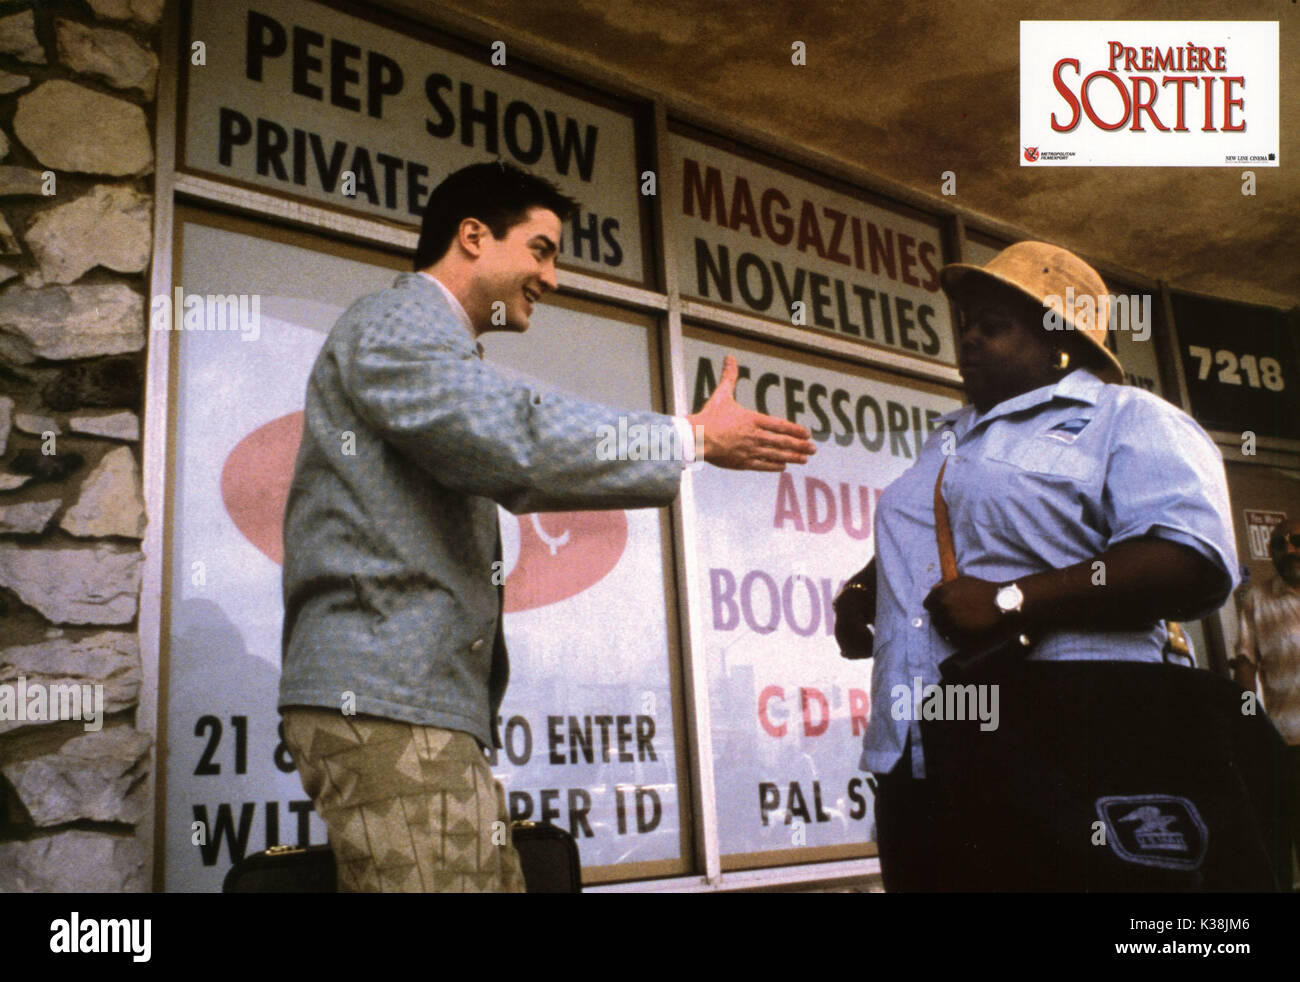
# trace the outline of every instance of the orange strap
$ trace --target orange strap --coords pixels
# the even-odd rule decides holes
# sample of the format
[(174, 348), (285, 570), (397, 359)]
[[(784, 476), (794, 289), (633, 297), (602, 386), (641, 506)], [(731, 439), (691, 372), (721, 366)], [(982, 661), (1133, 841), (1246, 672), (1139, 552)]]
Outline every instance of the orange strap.
[(1168, 646), (1174, 653), (1190, 657), (1192, 654), (1189, 641), (1181, 624), (1173, 621), (1167, 621)]
[(943, 582), (950, 582), (958, 577), (955, 552), (947, 507), (942, 495), (941, 486), (947, 460), (945, 459), (938, 473), (934, 489), (934, 506), (937, 543)]

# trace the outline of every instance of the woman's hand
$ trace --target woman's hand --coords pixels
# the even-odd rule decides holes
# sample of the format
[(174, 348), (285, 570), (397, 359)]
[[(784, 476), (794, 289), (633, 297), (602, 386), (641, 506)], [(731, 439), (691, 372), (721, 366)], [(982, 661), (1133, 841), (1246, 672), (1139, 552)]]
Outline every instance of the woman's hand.
[(938, 633), (958, 647), (995, 640), (1004, 629), (1009, 637), (1022, 630), (1033, 637), (1055, 630), (1139, 630), (1162, 620), (1183, 620), (1225, 600), (1232, 581), (1220, 568), (1188, 546), (1152, 536), (1121, 541), (1096, 557), (1067, 567), (1034, 574), (1016, 580), (1024, 598), (1020, 615), (1001, 614), (994, 601), (1001, 584), (964, 575), (934, 588), (923, 602)]
[(874, 558), (867, 566), (848, 581), (832, 603), (835, 619), (834, 633), (843, 657), (854, 659), (870, 658), (873, 654), (874, 638), (871, 628), (875, 617), (876, 595), (876, 567)]
[(940, 636), (959, 648), (987, 639), (1000, 631), (1011, 627), (1012, 616), (1001, 613), (994, 600), (1001, 585), (971, 576), (960, 576), (954, 580), (936, 585), (927, 596), (922, 606), (930, 613), (933, 626)]

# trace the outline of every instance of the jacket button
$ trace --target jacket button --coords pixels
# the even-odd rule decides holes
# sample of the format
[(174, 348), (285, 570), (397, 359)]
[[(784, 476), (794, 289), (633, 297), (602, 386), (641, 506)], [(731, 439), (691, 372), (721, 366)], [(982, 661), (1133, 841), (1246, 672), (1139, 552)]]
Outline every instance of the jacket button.
[(470, 652), (479, 652), (485, 645), (485, 639), (479, 638), (472, 643), (470, 647)]

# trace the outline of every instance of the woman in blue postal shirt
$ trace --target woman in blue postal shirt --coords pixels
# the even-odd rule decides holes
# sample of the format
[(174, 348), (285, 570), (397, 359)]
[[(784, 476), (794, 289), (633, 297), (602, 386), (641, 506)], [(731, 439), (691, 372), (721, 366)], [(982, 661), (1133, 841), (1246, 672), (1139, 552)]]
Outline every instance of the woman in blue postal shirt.
[[(914, 465), (883, 492), (875, 517), (875, 559), (837, 601), (841, 646), (873, 646), (872, 708), (860, 766), (877, 775), (876, 824), (886, 890), (1078, 888), (1043, 873), (1052, 856), (1018, 856), (1000, 815), (954, 814), (942, 738), (913, 695), (941, 682), (940, 663), (953, 653), (1024, 636), (1032, 639), (1031, 661), (1161, 661), (1165, 633), (1161, 620), (1194, 620), (1218, 608), (1235, 584), (1237, 562), (1222, 457), (1212, 441), (1189, 416), (1155, 395), (1123, 384), (1121, 364), (1105, 346), (1110, 299), (1101, 277), (1076, 255), (1046, 243), (1021, 241), (981, 267), (953, 263), (941, 269), (941, 284), (956, 306), (958, 363), (969, 404), (941, 418)], [(934, 491), (942, 465), (941, 493), (949, 514), (958, 575), (941, 584)], [(862, 632), (874, 596), (874, 639)], [(963, 741), (983, 739), (970, 728)]]

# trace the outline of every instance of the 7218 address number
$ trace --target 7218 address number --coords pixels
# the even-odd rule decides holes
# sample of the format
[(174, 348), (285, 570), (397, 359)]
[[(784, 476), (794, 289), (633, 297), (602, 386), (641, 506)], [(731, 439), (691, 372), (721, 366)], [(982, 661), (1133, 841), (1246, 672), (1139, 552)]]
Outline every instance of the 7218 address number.
[(1188, 345), (1188, 352), (1197, 362), (1197, 381), (1203, 381), (1208, 378), (1214, 366), (1218, 366), (1217, 381), (1222, 384), (1247, 385), (1252, 388), (1262, 388), (1275, 392), (1283, 391), (1285, 386), (1280, 363), (1273, 357), (1256, 358), (1253, 354), (1238, 355), (1226, 349), (1212, 350), (1206, 346)]

